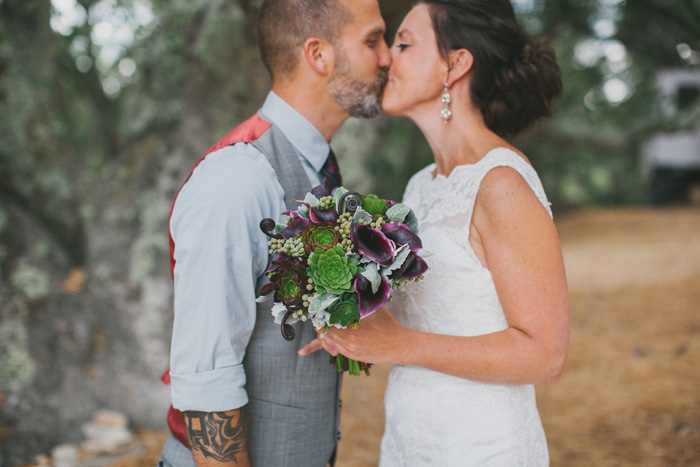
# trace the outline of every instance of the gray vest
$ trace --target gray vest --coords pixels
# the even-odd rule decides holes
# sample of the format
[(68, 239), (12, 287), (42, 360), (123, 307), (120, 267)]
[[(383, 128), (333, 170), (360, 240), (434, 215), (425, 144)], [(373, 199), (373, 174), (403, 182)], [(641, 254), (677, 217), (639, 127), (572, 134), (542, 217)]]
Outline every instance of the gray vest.
[[(311, 323), (298, 323), (294, 325), (296, 337), (291, 343), (283, 338), (279, 325), (274, 323), (271, 313), (272, 299), (257, 306), (256, 324), (247, 348), (243, 364), (246, 372), (246, 389), (250, 399), (246, 411), (248, 421), (249, 451), (253, 467), (325, 467), (334, 455), (338, 437), (340, 375), (329, 362), (329, 355), (322, 350), (305, 357), (299, 357), (297, 351), (317, 336)], [(278, 128), (273, 124), (260, 138), (250, 143), (267, 157), (275, 171), (285, 194), (287, 209), (296, 209), (295, 199), (301, 200), (311, 188), (306, 174), (298, 158), (296, 151)], [(257, 291), (267, 282), (267, 277), (258, 278)]]

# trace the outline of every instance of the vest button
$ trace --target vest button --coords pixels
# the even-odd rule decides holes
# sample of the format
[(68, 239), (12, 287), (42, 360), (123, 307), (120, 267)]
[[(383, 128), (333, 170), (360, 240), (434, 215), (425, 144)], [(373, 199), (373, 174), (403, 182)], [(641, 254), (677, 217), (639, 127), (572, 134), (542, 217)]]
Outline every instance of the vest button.
[(338, 399), (338, 407), (339, 409), (342, 408), (342, 400)]
[(338, 431), (336, 435), (336, 439), (338, 442), (341, 438), (341, 433)]

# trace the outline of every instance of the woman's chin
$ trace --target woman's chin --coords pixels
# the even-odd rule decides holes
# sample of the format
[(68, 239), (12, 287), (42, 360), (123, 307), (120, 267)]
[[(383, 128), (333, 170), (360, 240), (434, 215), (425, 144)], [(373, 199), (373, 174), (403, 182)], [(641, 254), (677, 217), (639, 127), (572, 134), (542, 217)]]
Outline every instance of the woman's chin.
[(382, 101), (382, 111), (386, 114), (390, 116), (395, 117), (402, 116), (398, 108), (392, 100), (385, 97)]

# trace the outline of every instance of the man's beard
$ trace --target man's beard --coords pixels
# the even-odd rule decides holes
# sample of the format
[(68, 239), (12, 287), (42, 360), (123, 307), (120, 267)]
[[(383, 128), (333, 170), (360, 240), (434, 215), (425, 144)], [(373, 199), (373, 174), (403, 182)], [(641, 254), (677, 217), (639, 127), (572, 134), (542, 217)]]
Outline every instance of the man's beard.
[(360, 80), (353, 74), (348, 61), (340, 48), (336, 46), (337, 66), (327, 85), (328, 92), (335, 101), (347, 112), (353, 117), (362, 118), (372, 118), (378, 116), (381, 112), (382, 93), (388, 79), (388, 71), (381, 68), (374, 82), (368, 83)]

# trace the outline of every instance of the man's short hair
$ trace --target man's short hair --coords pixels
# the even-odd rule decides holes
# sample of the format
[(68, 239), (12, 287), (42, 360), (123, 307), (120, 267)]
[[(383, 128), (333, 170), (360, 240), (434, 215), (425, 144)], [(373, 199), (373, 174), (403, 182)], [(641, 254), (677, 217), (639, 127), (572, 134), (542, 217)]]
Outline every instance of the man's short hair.
[(263, 61), (273, 78), (291, 76), (297, 65), (299, 49), (308, 37), (317, 37), (325, 40), (335, 45), (342, 29), (352, 18), (352, 14), (346, 6), (339, 0), (264, 0), (260, 9), (257, 26), (258, 30), (258, 40)]

